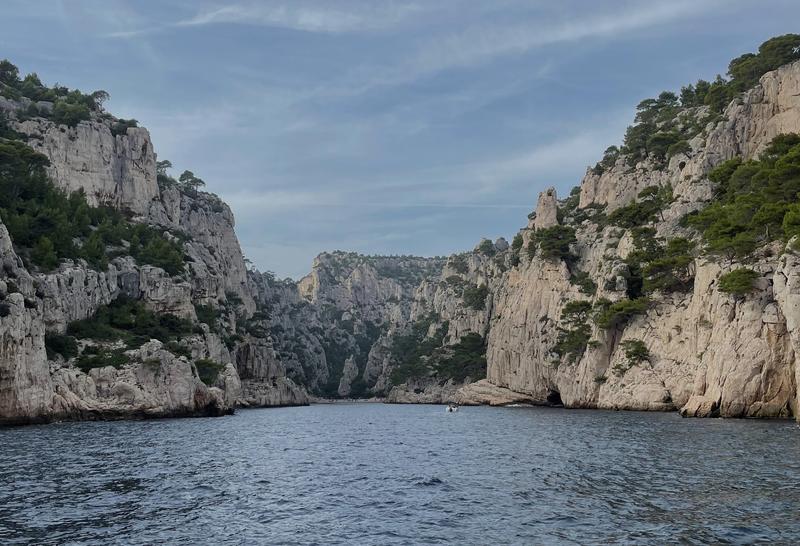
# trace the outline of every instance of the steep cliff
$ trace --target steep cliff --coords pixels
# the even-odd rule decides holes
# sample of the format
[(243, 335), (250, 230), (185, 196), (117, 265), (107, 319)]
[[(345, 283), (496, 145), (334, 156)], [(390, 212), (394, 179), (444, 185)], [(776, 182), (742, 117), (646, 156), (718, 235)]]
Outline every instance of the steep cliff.
[[(541, 247), (532, 247), (532, 257), (522, 254), (520, 266), (509, 271), (493, 298), (495, 302), (488, 339), (488, 379), (492, 384), (530, 395), (537, 403), (558, 402), (565, 406), (679, 411), (686, 416), (783, 417), (797, 414), (798, 394), (794, 291), (798, 272), (794, 245), (778, 241), (759, 247), (745, 256), (708, 252), (709, 247), (684, 220), (713, 201), (718, 193), (718, 183), (708, 177), (713, 168), (732, 158), (752, 159), (760, 156), (777, 135), (800, 132), (800, 62), (764, 74), (758, 85), (731, 102), (719, 120), (711, 119), (684, 149), (662, 162), (648, 156), (632, 165), (623, 153), (604, 168), (591, 169), (570, 198), (557, 203), (543, 195), (534, 218), (551, 220), (556, 207), (561, 227), (574, 231), (569, 258), (548, 258)], [(645, 239), (655, 246), (663, 267), (673, 240), (696, 250), (684, 253), (685, 263), (673, 262), (676, 286), (656, 286), (648, 295), (631, 285), (636, 274), (630, 270)], [(720, 278), (726, 273), (745, 266), (755, 272), (752, 289), (739, 296), (721, 291)], [(623, 314), (611, 324), (584, 320), (585, 331), (575, 327), (578, 305), (566, 306), (571, 302), (588, 302), (583, 311), (600, 307)], [(632, 223), (631, 216), (664, 188), (671, 194), (651, 220)], [(564, 333), (585, 334), (584, 348), (572, 357), (563, 352), (570, 340)], [(587, 293), (569, 279), (578, 273), (595, 282), (597, 288)], [(678, 111), (676, 118), (704, 119), (708, 112), (705, 107)], [(521, 233), (527, 243), (546, 234), (536, 222)], [(646, 263), (646, 273), (655, 271), (656, 258)]]
[[(3, 265), (0, 283), (0, 423), (19, 423), (71, 419), (94, 419), (225, 414), (237, 406), (268, 406), (309, 403), (304, 390), (289, 379), (274, 352), (257, 303), (235, 232), (232, 211), (215, 196), (198, 191), (157, 170), (156, 156), (147, 130), (130, 121), (114, 119), (84, 94), (39, 86), (34, 92), (59, 95), (54, 102), (31, 100), (4, 82), (0, 102), (0, 140), (4, 199), (2, 221), (11, 221), (16, 238), (0, 223), (0, 256)], [(76, 109), (78, 119), (62, 114)]]
[[(798, 284), (800, 227), (800, 108), (800, 62), (790, 62), (751, 81), (753, 70), (741, 71), (743, 78), (705, 82), (643, 101), (622, 147), (612, 146), (567, 197), (560, 200), (552, 187), (540, 193), (535, 211), (512, 241), (483, 239), (473, 250), (444, 258), (363, 255), (338, 251), (318, 255), (309, 274), (298, 282), (247, 269), (235, 233), (232, 211), (214, 195), (197, 191), (202, 182), (189, 172), (174, 180), (156, 157), (146, 129), (104, 113), (95, 96), (42, 87), (0, 84), (0, 221), (0, 422), (19, 423), (51, 420), (223, 414), (238, 406), (273, 406), (309, 403), (309, 397), (385, 397), (388, 402), (491, 404), (528, 403), (576, 407), (680, 411), (685, 416), (780, 417), (798, 416), (800, 289)], [(779, 65), (764, 46), (755, 60)]]
[(375, 257), (343, 252), (321, 254), (314, 261), (311, 273), (296, 283), (290, 280), (280, 281), (269, 275), (253, 274), (252, 280), (257, 289), (259, 304), (268, 310), (271, 336), (275, 341), (276, 350), (289, 376), (318, 395), (329, 397), (357, 397), (383, 394), (387, 390), (389, 370), (384, 367), (385, 342), (398, 330), (406, 327), (413, 314), (417, 289), (426, 279), (440, 275), (445, 259), (406, 257)]
[[(684, 91), (681, 98), (668, 93), (640, 105), (636, 126), (629, 129), (623, 149), (612, 147), (566, 199), (559, 200), (553, 187), (542, 192), (525, 228), (518, 233), (513, 243), (482, 241), (473, 251), (448, 258), (439, 274), (430, 275), (402, 296), (411, 306), (398, 312), (373, 307), (383, 330), (369, 350), (365, 366), (355, 364), (355, 354), (346, 350), (333, 377), (346, 383), (359, 376), (369, 393), (384, 394), (390, 402), (530, 403), (576, 407), (680, 411), (685, 416), (786, 417), (798, 414), (796, 260), (794, 243), (786, 243), (794, 228), (786, 227), (795, 206), (794, 137), (775, 138), (800, 131), (800, 63), (793, 62), (766, 73), (743, 93), (733, 85), (713, 84), (734, 97), (727, 105), (697, 99), (703, 83)], [(310, 303), (324, 293), (333, 305), (354, 286), (349, 275), (325, 277), (316, 270), (297, 287)], [(754, 169), (778, 163), (785, 171), (766, 194), (766, 204), (735, 201), (736, 188), (755, 175), (748, 192), (760, 192)], [(347, 319), (373, 298), (385, 301), (377, 284), (365, 282), (361, 298), (348, 298)], [(747, 269), (748, 287), (740, 293), (723, 287), (728, 276), (739, 269)], [(709, 217), (735, 213), (743, 216), (709, 228)], [(324, 332), (336, 321), (317, 313), (314, 327)], [(486, 380), (464, 386), (482, 378), (479, 339), (484, 339)], [(719, 205), (726, 191), (732, 213)], [(752, 229), (764, 218), (766, 232)], [(792, 193), (783, 202), (775, 193)], [(747, 162), (767, 155), (763, 162)]]

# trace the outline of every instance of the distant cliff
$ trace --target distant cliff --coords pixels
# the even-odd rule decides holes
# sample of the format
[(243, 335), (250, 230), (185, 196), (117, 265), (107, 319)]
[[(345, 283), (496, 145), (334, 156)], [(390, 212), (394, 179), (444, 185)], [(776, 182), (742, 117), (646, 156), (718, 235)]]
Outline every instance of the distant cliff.
[[(788, 36), (767, 42), (756, 56), (744, 56), (731, 63), (732, 79), (704, 82), (642, 102), (622, 147), (612, 146), (567, 198), (559, 200), (553, 188), (542, 193), (526, 227), (515, 236), (512, 243), (483, 241), (472, 252), (451, 256), (440, 270), (404, 293), (411, 303), (401, 312), (383, 311), (383, 331), (371, 348), (365, 364), (352, 365), (348, 358), (357, 354), (346, 350), (338, 358), (346, 361), (342, 382), (357, 380), (360, 387), (394, 402), (535, 403), (579, 407), (679, 411), (685, 416), (786, 417), (798, 415), (798, 263), (795, 236), (800, 233), (800, 136), (800, 62), (791, 62), (753, 79), (756, 68), (741, 70), (740, 63), (779, 64), (798, 37)], [(313, 274), (299, 284), (308, 302), (358, 286), (363, 296), (336, 308), (356, 315), (364, 301), (386, 301), (380, 290), (349, 271), (320, 283), (317, 263)], [(321, 331), (336, 323), (320, 317)]]

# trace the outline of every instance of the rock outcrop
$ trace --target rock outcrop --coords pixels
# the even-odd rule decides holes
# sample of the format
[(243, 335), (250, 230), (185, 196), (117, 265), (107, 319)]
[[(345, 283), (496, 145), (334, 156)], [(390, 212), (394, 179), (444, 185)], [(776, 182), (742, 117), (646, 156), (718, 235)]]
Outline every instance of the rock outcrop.
[[(574, 264), (537, 257), (508, 272), (493, 297), (494, 307), (488, 337), (488, 382), (530, 396), (537, 404), (558, 397), (565, 406), (649, 410), (679, 410), (685, 416), (786, 417), (798, 414), (798, 388), (795, 326), (799, 316), (794, 295), (798, 273), (795, 253), (779, 243), (765, 250), (751, 267), (760, 274), (755, 291), (742, 299), (719, 291), (719, 277), (740, 264), (697, 257), (691, 267), (694, 273), (693, 291), (685, 294), (659, 294), (646, 312), (621, 327), (608, 330), (593, 328), (593, 344), (577, 362), (571, 363), (553, 353), (563, 320), (562, 312), (565, 301), (594, 300), (603, 297), (615, 302), (626, 296), (625, 258), (632, 250), (631, 233), (585, 220), (575, 226), (577, 241), (573, 247), (578, 259)], [(800, 132), (800, 62), (763, 75), (759, 85), (728, 106), (721, 121), (710, 124), (703, 134), (691, 141), (691, 151), (673, 157), (664, 168), (645, 161), (632, 168), (621, 158), (603, 173), (589, 171), (580, 186), (578, 214), (590, 215), (599, 210), (611, 211), (631, 203), (648, 186), (671, 187), (675, 198), (653, 227), (659, 237), (692, 236), (678, 223), (681, 217), (702, 207), (711, 197), (713, 187), (706, 177), (711, 168), (732, 157), (755, 158), (778, 133)], [(650, 356), (638, 365), (629, 366), (624, 347), (628, 340), (643, 344)], [(597, 295), (588, 298), (570, 279), (579, 270), (597, 283)], [(537, 208), (547, 207), (548, 199), (544, 193)], [(530, 229), (536, 229), (540, 214), (538, 210)]]
[(82, 122), (71, 128), (39, 117), (16, 124), (16, 129), (27, 137), (27, 141), (33, 149), (46, 155), (50, 160), (49, 174), (56, 185), (67, 191), (84, 190), (91, 205), (109, 205), (129, 210), (139, 215), (145, 215), (152, 201), (159, 198), (159, 190), (156, 181), (156, 157), (147, 129), (132, 126), (123, 134), (113, 134), (110, 124), (100, 119)]
[[(226, 414), (237, 406), (274, 406), (308, 404), (306, 391), (286, 376), (286, 370), (275, 355), (268, 332), (262, 332), (264, 310), (259, 308), (236, 235), (231, 210), (214, 195), (184, 189), (166, 177), (163, 184), (157, 183), (156, 158), (147, 129), (128, 126), (119, 131), (117, 121), (104, 113), (70, 127), (42, 117), (21, 116), (30, 101), (21, 101), (1, 100), (1, 113), (28, 146), (49, 158), (47, 173), (54, 184), (67, 192), (82, 191), (90, 205), (116, 208), (137, 223), (149, 224), (180, 245), (189, 262), (184, 275), (174, 275), (157, 266), (140, 264), (121, 247), (105, 269), (94, 268), (81, 259), (63, 261), (52, 273), (30, 267), (16, 252), (5, 226), (0, 222), (0, 411), (0, 423), (44, 422), (53, 420), (138, 418)], [(104, 342), (93, 348), (117, 352), (122, 365), (81, 368), (75, 359), (46, 354), (46, 335), (64, 333), (72, 322), (87, 319), (122, 296), (142, 303), (158, 316), (172, 316), (195, 323), (196, 333), (184, 338), (180, 348), (153, 340), (128, 351), (123, 343)], [(221, 370), (214, 379), (201, 380), (195, 361), (206, 359)], [(201, 305), (215, 317), (211, 324), (200, 323), (196, 310)]]

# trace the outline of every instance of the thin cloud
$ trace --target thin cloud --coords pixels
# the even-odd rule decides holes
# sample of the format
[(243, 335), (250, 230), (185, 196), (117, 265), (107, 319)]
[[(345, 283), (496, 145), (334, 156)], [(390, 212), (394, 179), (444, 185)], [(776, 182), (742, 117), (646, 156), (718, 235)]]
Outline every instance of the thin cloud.
[(627, 9), (599, 13), (580, 19), (573, 19), (565, 22), (528, 20), (511, 24), (480, 24), (460, 32), (434, 38), (421, 44), (408, 60), (383, 70), (376, 70), (372, 67), (361, 67), (352, 72), (347, 83), (337, 88), (329, 88), (330, 93), (347, 95), (363, 93), (375, 87), (402, 85), (449, 69), (470, 67), (482, 64), (502, 56), (523, 54), (546, 46), (597, 38), (621, 37), (626, 33), (668, 24), (721, 6), (721, 0), (682, 0), (661, 4), (645, 4), (638, 7)]
[(127, 39), (140, 37), (141, 36), (155, 33), (161, 30), (164, 27), (154, 27), (152, 28), (146, 28), (118, 31), (107, 33), (102, 35), (102, 37), (107, 38)]
[(390, 27), (423, 9), (415, 4), (397, 4), (393, 2), (377, 6), (371, 3), (350, 4), (343, 7), (335, 7), (327, 3), (302, 5), (298, 3), (266, 4), (261, 3), (235, 4), (200, 12), (188, 19), (177, 22), (176, 26), (198, 26), (218, 24), (241, 24), (279, 27), (308, 32), (337, 33), (372, 31)]

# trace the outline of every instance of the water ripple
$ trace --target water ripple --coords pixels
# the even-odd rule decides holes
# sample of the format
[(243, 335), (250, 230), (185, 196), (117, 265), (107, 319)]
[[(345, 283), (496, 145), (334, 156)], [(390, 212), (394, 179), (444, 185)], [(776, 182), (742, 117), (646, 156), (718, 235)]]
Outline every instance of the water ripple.
[(800, 429), (795, 423), (680, 419), (677, 415), (523, 408), (464, 408), (457, 414), (446, 414), (440, 407), (351, 404), (246, 411), (227, 418), (105, 423), (74, 423), (0, 430), (0, 544), (273, 544), (531, 544), (798, 543), (800, 538)]

